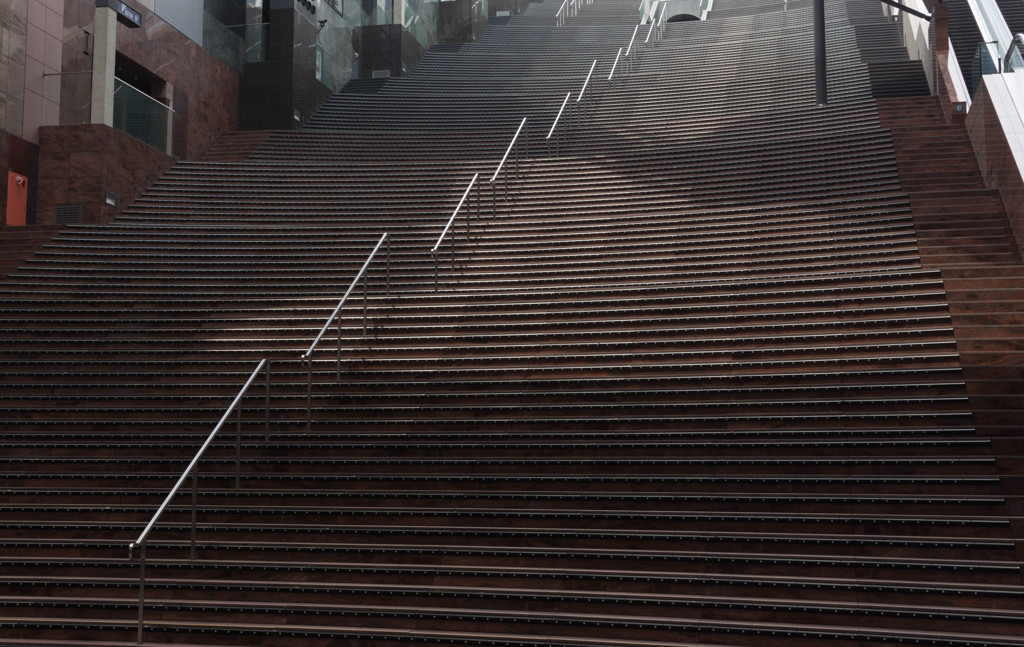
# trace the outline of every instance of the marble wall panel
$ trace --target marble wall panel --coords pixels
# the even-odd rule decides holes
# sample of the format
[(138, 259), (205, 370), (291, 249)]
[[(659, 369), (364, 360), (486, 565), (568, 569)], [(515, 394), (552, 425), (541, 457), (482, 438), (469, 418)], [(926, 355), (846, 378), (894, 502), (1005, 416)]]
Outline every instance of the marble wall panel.
[(1024, 158), (1024, 126), (1016, 115), (1005, 114), (1000, 118), (1000, 108), (1006, 113), (1006, 106), (1000, 107), (999, 103), (1007, 103), (1005, 95), (1012, 89), (1006, 88), (1002, 75), (984, 76), (975, 94), (971, 109), (965, 123), (986, 187), (998, 190), (1019, 247), (1024, 247), (1024, 180), (1021, 175)]
[[(40, 129), (40, 155), (43, 161), (40, 171), (40, 198), (36, 212), (37, 222), (52, 223), (53, 207), (58, 204), (77, 203), (83, 204), (83, 222), (92, 224), (109, 222), (135, 201), (162, 175), (174, 164), (174, 159), (118, 130), (101, 125), (47, 126)], [(106, 191), (113, 191), (118, 197), (116, 206), (105, 205)]]
[(7, 0), (0, 0), (3, 10), (0, 14), (0, 68), (4, 69), (0, 83), (0, 128), (19, 137), (23, 137), (24, 91), (28, 22), (28, 5), (24, 2), (11, 2)]
[[(117, 51), (170, 84), (174, 88), (173, 99), (186, 101), (187, 105), (173, 105), (174, 110), (184, 116), (175, 118), (175, 130), (184, 129), (184, 139), (180, 140), (181, 133), (176, 132), (174, 152), (180, 159), (197, 159), (222, 133), (237, 129), (240, 74), (143, 6), (136, 6), (143, 14), (143, 27), (134, 29), (117, 24)], [(65, 72), (91, 69), (90, 57), (84, 53), (85, 33), (93, 31), (93, 5), (84, 9), (76, 0), (65, 0), (63, 64)]]
[(222, 133), (237, 129), (240, 75), (209, 52), (150, 12), (144, 12), (144, 28), (131, 30), (119, 24), (118, 31), (118, 51), (156, 74), (176, 88), (181, 88), (188, 102), (185, 112), (188, 116), (186, 125), (187, 139), (183, 154), (185, 159), (197, 159)]

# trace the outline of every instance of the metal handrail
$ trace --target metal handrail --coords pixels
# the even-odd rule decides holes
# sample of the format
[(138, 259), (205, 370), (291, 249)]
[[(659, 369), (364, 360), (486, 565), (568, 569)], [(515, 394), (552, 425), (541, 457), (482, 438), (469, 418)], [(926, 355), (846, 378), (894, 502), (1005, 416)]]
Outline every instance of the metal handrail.
[(1002, 65), (1002, 71), (1005, 72), (1011, 71), (1010, 66), (1010, 60), (1015, 49), (1020, 50), (1024, 56), (1024, 34), (1020, 33), (1016, 33), (1013, 37), (1003, 58)]
[[(374, 259), (383, 244), (387, 243), (386, 293), (390, 295), (390, 238), (388, 233), (384, 233), (381, 237), (342, 297), (305, 353), (301, 356), (300, 361), (307, 364), (307, 432), (311, 430), (312, 359), (312, 354), (332, 322), (337, 318), (337, 372), (340, 380), (341, 352), (341, 320), (338, 314)], [(364, 281), (363, 330), (364, 336), (366, 332), (367, 301), (366, 284)]]
[(568, 92), (552, 125), (546, 138), (549, 140), (554, 132), (560, 118), (569, 99), (571, 95), (571, 91)]
[(472, 179), (449, 220), (434, 246), (431, 250), (431, 253), (436, 254), (455, 219), (477, 179), (480, 173), (474, 174)]
[(588, 93), (591, 78), (596, 67), (597, 60), (595, 59), (592, 64), (584, 83), (573, 105), (575, 117), (575, 127), (579, 128), (580, 124), (584, 117), (588, 117), (592, 111), (593, 95), (592, 91)]
[(584, 83), (578, 96), (575, 103), (579, 103), (583, 97), (585, 92), (587, 89), (592, 75), (596, 66), (597, 60), (596, 58), (592, 64)]
[(607, 79), (609, 81), (612, 79), (618, 63), (622, 53), (622, 48), (620, 47), (617, 54), (609, 75)]
[(506, 160), (516, 142), (521, 130), (527, 122), (527, 118), (524, 116), (519, 126), (499, 164), (489, 182), (494, 183)]
[(265, 428), (269, 436), (270, 361), (264, 357), (259, 363), (196, 454), (137, 539), (128, 546), (128, 560), (132, 560), (135, 547), (139, 547), (140, 565), (138, 617), (138, 625), (137, 640), (140, 645), (143, 640), (144, 616), (145, 567), (146, 563), (145, 550), (149, 535), (188, 477), (192, 475), (191, 545), (189, 558), (194, 561), (196, 550), (197, 501), (197, 485), (196, 470), (199, 462), (233, 411), (237, 410), (236, 451), (236, 488), (240, 487), (241, 427), (242, 400), (260, 372), (266, 367), (266, 413)]
[(627, 57), (630, 55), (633, 45), (639, 26), (640, 25), (636, 25), (635, 27), (625, 54)]
[(556, 26), (564, 26), (566, 17), (565, 12), (568, 2), (568, 0), (564, 0), (561, 6), (556, 13)]
[[(547, 147), (548, 154), (551, 155), (551, 139), (555, 131), (560, 119), (571, 96), (572, 92), (568, 91), (562, 103), (557, 115), (550, 128), (545, 140)], [(563, 135), (564, 128), (559, 132), (559, 137), (555, 139), (556, 154), (558, 152)]]
[[(438, 291), (438, 252), (444, 239), (451, 227), (456, 217), (461, 209), (478, 178), (479, 173), (475, 173), (473, 177), (435, 244), (431, 250), (430, 250), (434, 260), (435, 278), (435, 292)], [(451, 245), (452, 263), (454, 267), (454, 237)], [(466, 223), (466, 234), (468, 240), (469, 232), (469, 217), (467, 214)], [(479, 216), (479, 192), (477, 204)]]
[[(514, 166), (515, 170), (515, 178), (518, 183), (520, 176), (520, 150), (517, 144), (520, 133), (527, 124), (527, 119), (525, 116), (521, 122), (510, 143), (489, 182), (491, 188), (492, 204), (491, 214), (492, 218), (496, 213), (496, 194), (497, 186), (495, 183), (507, 160), (513, 149), (515, 150)], [(509, 173), (506, 169), (504, 176), (503, 202), (507, 203), (509, 194)], [(478, 188), (478, 217), (479, 215), (479, 186)], [(525, 140), (528, 146), (528, 133)]]

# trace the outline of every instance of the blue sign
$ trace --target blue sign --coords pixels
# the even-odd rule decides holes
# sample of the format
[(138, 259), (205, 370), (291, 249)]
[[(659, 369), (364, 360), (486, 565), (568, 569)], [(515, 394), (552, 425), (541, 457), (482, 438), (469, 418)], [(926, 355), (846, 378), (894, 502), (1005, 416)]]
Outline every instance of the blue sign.
[(122, 17), (128, 21), (129, 26), (141, 27), (142, 15), (139, 11), (127, 5), (123, 2), (119, 0), (115, 9), (121, 18)]
[(142, 26), (142, 13), (138, 10), (130, 6), (119, 0), (96, 0), (96, 7), (108, 7), (113, 9), (117, 15), (117, 21), (131, 28), (137, 28)]

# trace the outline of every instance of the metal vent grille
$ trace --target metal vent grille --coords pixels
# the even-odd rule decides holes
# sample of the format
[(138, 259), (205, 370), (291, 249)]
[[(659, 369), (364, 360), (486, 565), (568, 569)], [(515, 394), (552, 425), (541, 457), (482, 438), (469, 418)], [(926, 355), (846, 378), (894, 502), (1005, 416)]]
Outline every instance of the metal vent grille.
[(54, 224), (82, 224), (83, 214), (83, 206), (81, 203), (73, 204), (54, 205), (53, 220)]

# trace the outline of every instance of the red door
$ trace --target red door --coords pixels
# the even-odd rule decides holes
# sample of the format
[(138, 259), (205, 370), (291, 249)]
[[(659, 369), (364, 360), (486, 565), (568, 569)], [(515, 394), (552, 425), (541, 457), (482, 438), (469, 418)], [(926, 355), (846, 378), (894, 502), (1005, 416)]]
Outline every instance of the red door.
[(27, 201), (28, 193), (28, 178), (12, 171), (9, 171), (8, 180), (6, 214), (6, 224), (9, 226), (24, 226), (26, 222)]

